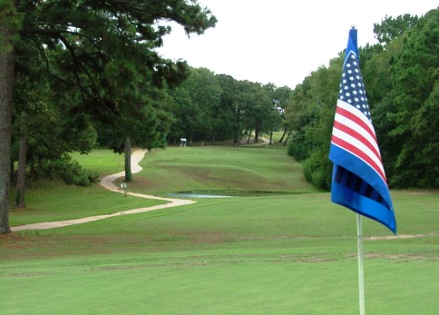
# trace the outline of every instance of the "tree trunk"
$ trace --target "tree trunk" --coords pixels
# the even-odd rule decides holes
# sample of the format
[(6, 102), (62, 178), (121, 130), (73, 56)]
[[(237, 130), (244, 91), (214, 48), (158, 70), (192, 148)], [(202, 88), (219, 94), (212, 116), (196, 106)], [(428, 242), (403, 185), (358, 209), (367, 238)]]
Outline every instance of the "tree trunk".
[(233, 141), (235, 145), (238, 145), (238, 142), (240, 137), (239, 133), (240, 133), (238, 126), (235, 124), (233, 128)]
[(270, 133), (269, 145), (273, 144), (273, 135), (274, 129), (272, 126)]
[[(20, 136), (19, 145), (19, 149), (18, 166), (17, 175), (16, 194), (15, 207), (22, 208), (26, 208), (25, 201), (25, 196), (24, 198), (25, 190), (26, 168), (27, 144), (27, 129), (25, 125), (24, 125), (22, 130), (22, 134)], [(21, 123), (26, 124), (26, 121)]]
[(8, 40), (11, 35), (10, 31), (0, 19), (0, 41), (2, 44), (0, 48), (0, 234), (5, 234), (11, 232), (9, 224), (9, 200), (10, 182), (11, 142), (12, 96), (14, 82), (14, 57), (12, 47), (6, 47), (10, 45)]
[(287, 143), (290, 136), (291, 136), (292, 130), (290, 130), (288, 134), (283, 143), (283, 145), (284, 147)]
[(212, 128), (212, 132), (211, 145), (214, 145), (215, 143), (215, 128)]
[(283, 133), (283, 134), (280, 140), (279, 139), (279, 143), (282, 143), (285, 136), (287, 132), (288, 127), (285, 127)]
[(236, 119), (234, 125), (233, 132), (234, 142), (236, 146), (239, 146), (240, 142), (242, 137), (241, 136), (242, 133), (240, 121), (240, 117), (238, 113), (239, 112), (235, 112), (235, 117)]
[(127, 137), (125, 143), (125, 150), (124, 154), (125, 162), (125, 182), (131, 182), (132, 180), (131, 161), (131, 144), (130, 139), (131, 138)]
[(248, 134), (247, 140), (247, 144), (251, 143), (250, 142), (251, 134), (252, 134), (252, 130), (251, 128)]
[(238, 140), (236, 144), (235, 145), (235, 146), (239, 147), (241, 144), (246, 132), (245, 130), (240, 130), (238, 136)]

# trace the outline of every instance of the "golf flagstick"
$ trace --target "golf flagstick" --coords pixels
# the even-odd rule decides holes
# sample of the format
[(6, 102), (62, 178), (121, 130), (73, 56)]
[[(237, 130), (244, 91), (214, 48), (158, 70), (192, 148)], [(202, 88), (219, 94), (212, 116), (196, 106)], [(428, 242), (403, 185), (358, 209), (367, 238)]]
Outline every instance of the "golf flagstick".
[(358, 262), (358, 267), (359, 289), (359, 301), (360, 315), (365, 315), (365, 301), (364, 282), (364, 278), (363, 255), (363, 244), (362, 221), (362, 217), (361, 215), (357, 213), (357, 240)]
[(331, 201), (348, 208), (357, 213), (357, 231), (360, 315), (365, 315), (363, 256), (362, 215), (383, 224), (395, 234), (397, 229), (393, 206), (387, 181), (377, 141), (360, 69), (360, 63), (357, 39), (357, 31), (354, 26), (350, 30), (342, 71), (342, 75), (336, 107), (330, 147), (329, 158), (333, 163), (333, 169), (331, 185)]

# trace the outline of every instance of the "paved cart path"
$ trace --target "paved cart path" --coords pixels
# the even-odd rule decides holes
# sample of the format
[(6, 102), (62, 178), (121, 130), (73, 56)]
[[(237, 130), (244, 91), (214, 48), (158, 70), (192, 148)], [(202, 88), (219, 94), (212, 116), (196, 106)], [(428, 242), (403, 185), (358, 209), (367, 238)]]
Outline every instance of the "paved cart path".
[[(37, 223), (19, 226), (10, 228), (12, 231), (35, 230), (51, 229), (90, 222), (123, 215), (133, 214), (151, 211), (173, 207), (191, 204), (195, 203), (195, 201), (186, 199), (165, 198), (126, 191), (126, 194), (132, 196), (148, 199), (167, 201), (169, 203), (153, 206), (122, 211), (110, 214), (93, 216), (78, 219), (50, 222)], [(113, 192), (123, 194), (124, 191), (114, 184), (115, 180), (126, 175), (123, 171), (118, 173), (107, 176), (101, 179), (100, 184), (104, 188)], [(145, 150), (137, 150), (132, 153), (131, 161), (132, 165), (132, 173), (139, 173), (143, 168), (138, 164), (144, 157), (147, 151)]]

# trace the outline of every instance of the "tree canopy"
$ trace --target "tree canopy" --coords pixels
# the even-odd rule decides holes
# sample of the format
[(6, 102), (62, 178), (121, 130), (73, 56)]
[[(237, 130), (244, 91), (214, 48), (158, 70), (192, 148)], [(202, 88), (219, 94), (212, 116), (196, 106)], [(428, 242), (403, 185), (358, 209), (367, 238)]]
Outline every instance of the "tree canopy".
[(176, 88), (169, 91), (170, 96), (169, 103), (175, 119), (169, 134), (169, 142), (176, 143), (182, 137), (188, 139), (189, 143), (196, 141), (205, 143), (213, 144), (217, 141), (232, 140), (238, 146), (244, 135), (250, 135), (254, 132), (256, 141), (261, 132), (269, 132), (274, 128), (280, 128), (282, 123), (280, 109), (285, 105), (291, 91), (288, 87), (277, 88), (272, 84), (263, 85), (259, 83), (247, 81), (239, 81), (228, 75), (222, 74), (216, 74), (205, 68), (190, 68), (189, 76), (185, 82)]

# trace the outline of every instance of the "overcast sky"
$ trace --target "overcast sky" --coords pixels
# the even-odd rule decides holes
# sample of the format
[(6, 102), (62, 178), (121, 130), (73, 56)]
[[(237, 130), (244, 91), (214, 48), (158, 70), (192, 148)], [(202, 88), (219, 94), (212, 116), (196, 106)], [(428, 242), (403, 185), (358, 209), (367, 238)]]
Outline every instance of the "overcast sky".
[(164, 46), (159, 51), (162, 56), (171, 59), (185, 59), (193, 68), (205, 67), (217, 74), (227, 74), (238, 80), (247, 80), (264, 84), (273, 83), (278, 87), (285, 86), (292, 88), (303, 81), (305, 77), (322, 65), (328, 66), (329, 61), (346, 48), (350, 26), (355, 25), (358, 31), (358, 42), (361, 47), (367, 43), (376, 44), (373, 34), (373, 23), (380, 23), (385, 16), (396, 17), (405, 13), (421, 16), (427, 12), (438, 7), (438, 0), (366, 0), (362, 1), (332, 0), (307, 0), (303, 1), (285, 0), (199, 0), (200, 6), (209, 8), (218, 20), (216, 27), (209, 29), (202, 35), (192, 35), (189, 39), (180, 26), (173, 26), (171, 34), (164, 37)]

